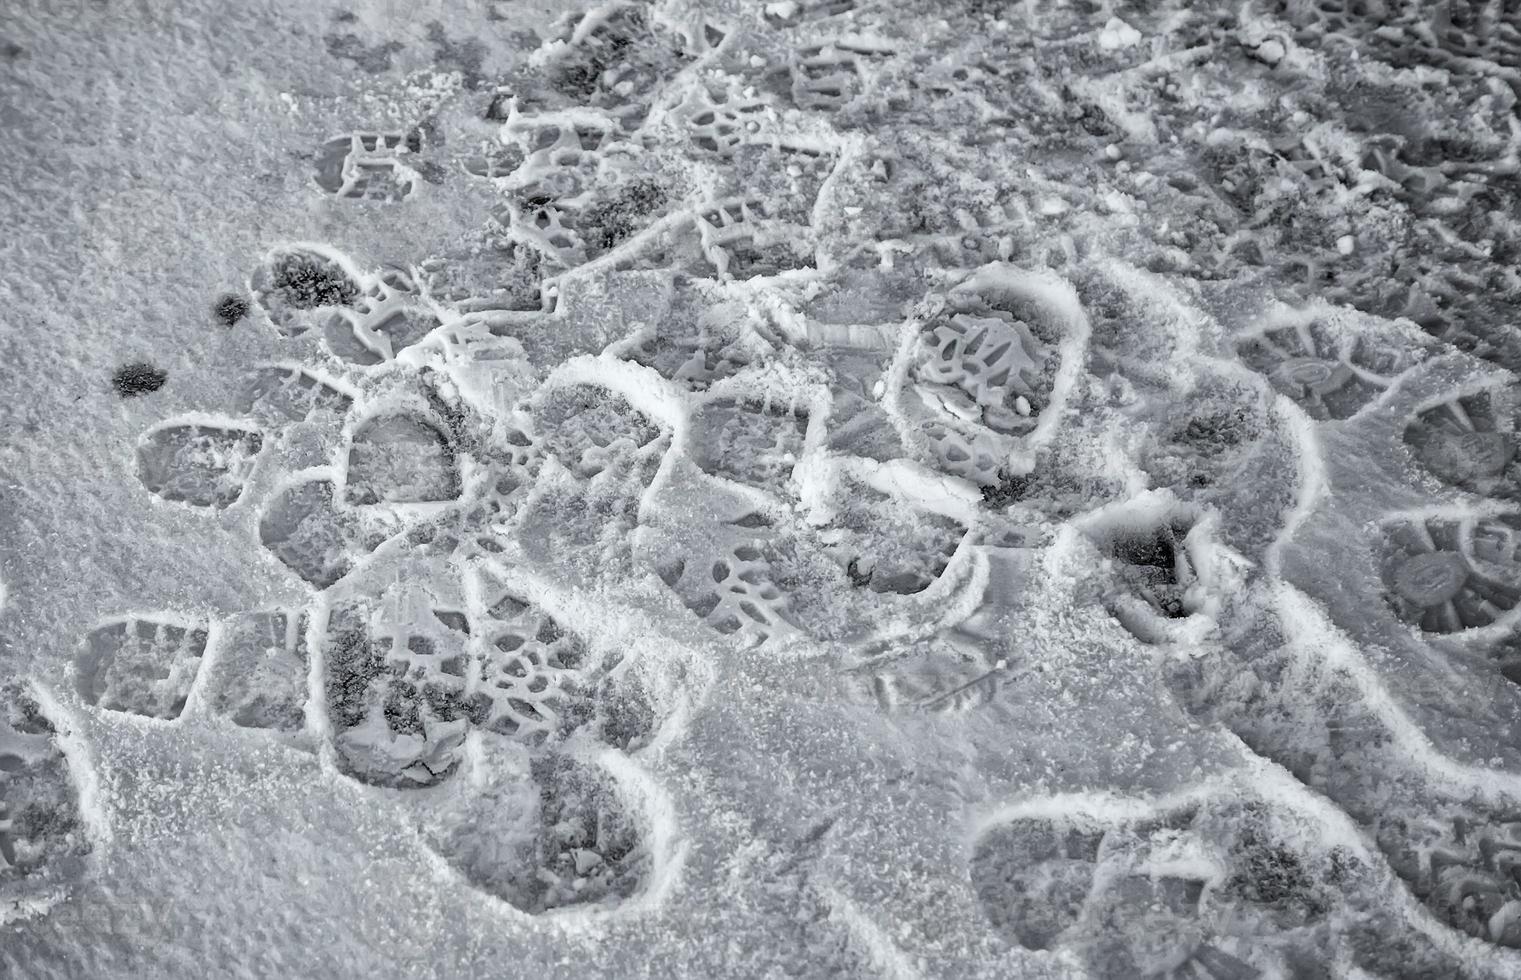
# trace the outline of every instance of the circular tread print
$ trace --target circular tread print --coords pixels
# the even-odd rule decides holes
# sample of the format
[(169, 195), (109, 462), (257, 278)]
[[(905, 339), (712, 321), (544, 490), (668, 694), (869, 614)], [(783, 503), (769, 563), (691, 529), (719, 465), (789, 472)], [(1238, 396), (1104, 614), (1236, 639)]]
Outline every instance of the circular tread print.
[(1484, 813), (1451, 806), (1446, 812), (1420, 814), (1392, 812), (1384, 815), (1376, 829), (1377, 839), (1397, 871), (1440, 920), (1463, 933), (1506, 947), (1521, 948), (1521, 894), (1516, 877), (1521, 866), (1521, 823), (1514, 812)]
[(1298, 403), (1312, 418), (1319, 420), (1346, 420), (1359, 412), (1392, 384), (1396, 376), (1414, 362), (1410, 352), (1373, 338), (1337, 332), (1321, 318), (1286, 325), (1269, 326), (1237, 340), (1237, 353), (1246, 364), (1267, 377), (1274, 387)]
[(1515, 428), (1515, 388), (1508, 386), (1449, 399), (1421, 412), (1406, 428), (1404, 438), (1418, 463), (1444, 483), (1485, 496), (1515, 500), (1521, 487), (1514, 467), (1518, 454), (1518, 438)]
[(1430, 633), (1447, 634), (1489, 626), (1508, 615), (1521, 601), (1521, 557), (1518, 553), (1521, 515), (1507, 515), (1473, 520), (1428, 519), (1397, 522), (1386, 530), (1385, 554), (1381, 571), (1388, 599), (1399, 618)]

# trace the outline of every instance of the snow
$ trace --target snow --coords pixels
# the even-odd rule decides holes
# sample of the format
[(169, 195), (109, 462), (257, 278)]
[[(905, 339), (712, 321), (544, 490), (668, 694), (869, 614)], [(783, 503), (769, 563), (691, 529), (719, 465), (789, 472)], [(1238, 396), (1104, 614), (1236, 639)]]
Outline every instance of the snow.
[(0, 976), (1506, 977), (1521, 974), (1521, 641), (1521, 396), (1516, 393), (1517, 27), (1492, 13), (1390, 5), (761, 2), (186, 3), (14, 5), (0, 14), (0, 257)]

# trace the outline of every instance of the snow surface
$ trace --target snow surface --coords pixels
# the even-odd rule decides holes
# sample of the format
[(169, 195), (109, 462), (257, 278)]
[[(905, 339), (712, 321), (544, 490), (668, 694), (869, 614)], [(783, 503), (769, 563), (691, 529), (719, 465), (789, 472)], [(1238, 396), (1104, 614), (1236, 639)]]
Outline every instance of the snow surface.
[(1017, 0), (531, 3), (12, 0), (0, 21), (0, 591), (0, 977), (1515, 977), (1521, 973), (1521, 358), (1515, 311), (1521, 308), (1521, 17), (1511, 4)]

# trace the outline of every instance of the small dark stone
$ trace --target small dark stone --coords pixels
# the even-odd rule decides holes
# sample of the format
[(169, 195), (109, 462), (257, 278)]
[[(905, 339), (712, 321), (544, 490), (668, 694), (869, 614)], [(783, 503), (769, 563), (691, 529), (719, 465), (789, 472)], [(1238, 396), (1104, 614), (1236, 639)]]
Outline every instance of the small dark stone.
[(508, 121), (511, 92), (499, 91), (494, 93), (485, 112), (484, 118), (489, 121), (502, 122)]
[(147, 363), (140, 362), (123, 366), (113, 375), (112, 382), (120, 397), (125, 398), (146, 394), (158, 390), (167, 380), (167, 372), (158, 369)]
[(422, 119), (415, 128), (421, 139), (426, 145), (436, 148), (444, 146), (446, 142), (446, 135), (436, 116), (430, 115)]
[(228, 293), (220, 296), (213, 305), (213, 313), (220, 322), (226, 326), (232, 326), (248, 314), (249, 308), (249, 302), (244, 298), (236, 294)]
[(447, 169), (435, 161), (425, 161), (416, 165), (415, 168), (424, 181), (436, 185), (443, 183), (447, 176)]

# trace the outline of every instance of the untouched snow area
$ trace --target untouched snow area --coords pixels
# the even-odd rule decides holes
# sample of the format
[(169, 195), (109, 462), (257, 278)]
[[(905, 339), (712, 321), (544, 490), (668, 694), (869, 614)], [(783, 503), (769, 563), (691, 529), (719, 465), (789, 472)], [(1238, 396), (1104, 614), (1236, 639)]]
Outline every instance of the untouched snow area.
[(0, 15), (0, 698), (0, 976), (22, 978), (386, 977), (1383, 978), (1521, 977), (1521, 332), (1521, 11), (1512, 0), (1250, 0), (1244, 3), (793, 0), (538, 5), (530, 2), (11, 0)]

